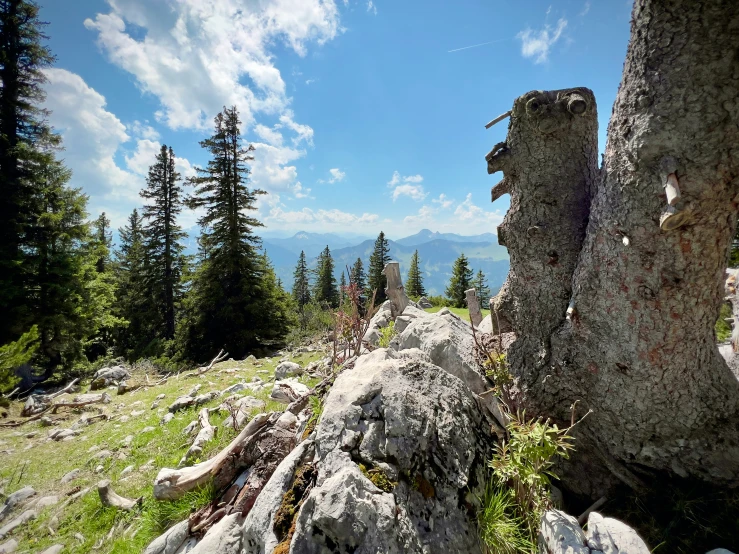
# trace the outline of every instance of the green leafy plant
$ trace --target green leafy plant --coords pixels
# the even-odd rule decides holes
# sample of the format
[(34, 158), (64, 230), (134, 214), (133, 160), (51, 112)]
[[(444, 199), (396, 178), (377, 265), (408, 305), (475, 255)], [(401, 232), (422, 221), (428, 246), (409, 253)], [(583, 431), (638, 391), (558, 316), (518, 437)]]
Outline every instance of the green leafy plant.
[(395, 330), (395, 322), (391, 321), (386, 327), (380, 329), (380, 336), (378, 344), (380, 348), (387, 348), (392, 340), (397, 334)]

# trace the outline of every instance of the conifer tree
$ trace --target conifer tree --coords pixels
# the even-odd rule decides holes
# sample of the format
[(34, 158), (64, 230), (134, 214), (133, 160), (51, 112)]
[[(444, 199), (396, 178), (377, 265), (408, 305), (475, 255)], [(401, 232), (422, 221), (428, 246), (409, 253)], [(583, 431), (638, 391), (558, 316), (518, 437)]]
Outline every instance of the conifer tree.
[(116, 275), (117, 289), (116, 310), (129, 324), (118, 336), (118, 345), (128, 358), (138, 358), (143, 349), (153, 336), (151, 321), (151, 295), (147, 287), (146, 272), (146, 254), (144, 246), (143, 221), (136, 208), (128, 218), (127, 225), (119, 229), (119, 249), (116, 253)]
[(419, 261), (418, 250), (415, 251), (411, 259), (408, 275), (405, 286), (406, 293), (411, 297), (416, 298), (420, 298), (426, 294), (423, 284), (423, 278), (419, 266)]
[(31, 0), (2, 0), (0, 4), (0, 110), (0, 246), (0, 310), (4, 316), (0, 320), (0, 344), (15, 340), (30, 327), (31, 309), (27, 283), (32, 277), (25, 261), (29, 254), (28, 227), (35, 224), (40, 207), (33, 202), (39, 198), (37, 188), (42, 179), (43, 171), (38, 159), (43, 154), (38, 152), (37, 144), (42, 142), (46, 145), (58, 144), (59, 140), (51, 131), (45, 119), (47, 112), (40, 107), (45, 97), (43, 86), (47, 80), (42, 70), (51, 65), (54, 59), (49, 49), (41, 43), (48, 38), (43, 31), (45, 24), (38, 19), (39, 6)]
[(186, 235), (177, 224), (177, 216), (181, 211), (183, 202), (180, 175), (175, 168), (175, 156), (172, 148), (162, 145), (154, 163), (149, 169), (146, 188), (141, 191), (141, 196), (148, 201), (144, 208), (143, 217), (145, 221), (144, 230), (144, 240), (148, 261), (147, 268), (148, 286), (151, 292), (153, 302), (159, 309), (156, 325), (162, 325), (157, 335), (165, 339), (173, 339), (175, 332), (175, 305), (180, 302), (182, 294), (182, 275), (186, 262), (182, 241)]
[(102, 273), (109, 269), (109, 256), (112, 243), (112, 234), (110, 230), (110, 221), (106, 216), (105, 212), (102, 212), (100, 216), (94, 221), (94, 238), (101, 247), (100, 250), (101, 257), (96, 261), (96, 268), (98, 273)]
[(293, 299), (298, 307), (301, 314), (305, 306), (311, 301), (310, 288), (306, 258), (304, 251), (301, 251), (297, 265), (294, 274), (294, 280), (292, 290)]
[(339, 296), (339, 305), (343, 305), (346, 299), (346, 293), (345, 291), (347, 284), (345, 273), (342, 270), (340, 279), (338, 292)]
[(476, 295), (482, 300), (486, 301), (490, 298), (491, 294), (491, 290), (487, 283), (487, 279), (485, 275), (482, 270), (478, 270), (472, 283), (472, 287), (476, 288)]
[(357, 258), (351, 269), (350, 273), (349, 280), (351, 284), (356, 284), (360, 290), (365, 291), (366, 287), (366, 276), (364, 270), (363, 263), (361, 258)]
[(465, 307), (466, 299), (465, 291), (471, 288), (473, 274), (472, 270), (469, 266), (469, 262), (463, 252), (454, 263), (452, 271), (452, 276), (448, 286), (445, 291), (445, 295), (451, 300), (453, 306), (459, 308)]
[(334, 263), (328, 245), (319, 255), (316, 279), (314, 297), (317, 302), (326, 302), (330, 307), (336, 307), (339, 303), (339, 294), (336, 281), (334, 274)]
[(385, 265), (390, 261), (389, 250), (389, 243), (382, 230), (375, 242), (374, 248), (369, 260), (368, 281), (369, 291), (376, 290), (376, 303), (384, 302), (386, 298), (385, 290), (387, 286), (387, 279), (383, 272)]
[(216, 117), (214, 134), (200, 143), (212, 156), (204, 170), (198, 167), (198, 175), (189, 181), (196, 188), (187, 203), (190, 208), (204, 208), (205, 214), (197, 221), (201, 227), (201, 245), (206, 257), (194, 274), (186, 302), (180, 339), (186, 355), (195, 359), (206, 359), (224, 347), (234, 358), (241, 357), (261, 344), (280, 342), (287, 330), (282, 315), (273, 314), (270, 301), (281, 301), (280, 291), (271, 285), (263, 257), (257, 252), (261, 242), (253, 230), (263, 224), (248, 213), (256, 210), (255, 201), (264, 191), (247, 187), (248, 176), (250, 172), (247, 162), (252, 160), (253, 146), (244, 147), (239, 128), (240, 123), (236, 107), (226, 108)]

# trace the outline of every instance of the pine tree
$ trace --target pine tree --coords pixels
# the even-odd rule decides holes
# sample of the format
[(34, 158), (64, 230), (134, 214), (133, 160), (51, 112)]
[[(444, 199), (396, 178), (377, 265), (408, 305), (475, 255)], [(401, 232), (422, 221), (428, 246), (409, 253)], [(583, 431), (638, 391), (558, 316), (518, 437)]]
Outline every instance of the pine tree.
[(383, 272), (385, 265), (390, 261), (389, 250), (389, 242), (385, 237), (384, 232), (380, 232), (375, 242), (374, 248), (369, 260), (368, 283), (369, 291), (376, 290), (376, 303), (384, 302), (386, 298), (385, 290), (387, 286), (387, 279)]
[(453, 264), (452, 275), (448, 286), (445, 291), (445, 295), (451, 300), (453, 306), (459, 308), (465, 307), (466, 301), (465, 291), (471, 288), (473, 274), (472, 270), (469, 266), (469, 262), (465, 255), (462, 253)]
[(324, 302), (333, 308), (339, 305), (339, 295), (336, 280), (334, 274), (334, 263), (328, 245), (319, 255), (316, 279), (314, 297), (317, 302)]
[(106, 216), (105, 212), (102, 212), (100, 216), (94, 221), (94, 238), (101, 247), (100, 252), (101, 256), (96, 263), (96, 268), (99, 273), (104, 273), (109, 267), (109, 256), (112, 243), (112, 234), (110, 230), (110, 221)]
[(152, 312), (151, 295), (147, 286), (147, 264), (143, 232), (143, 220), (135, 208), (128, 219), (128, 224), (119, 230), (120, 249), (116, 252), (116, 279), (117, 287), (116, 312), (130, 324), (118, 336), (118, 345), (128, 358), (134, 359), (139, 357), (146, 344), (150, 342), (153, 335), (151, 312)]
[(356, 284), (360, 290), (365, 291), (366, 287), (366, 276), (364, 270), (363, 263), (361, 258), (357, 258), (351, 269), (350, 273), (349, 280), (351, 284)]
[(472, 283), (472, 287), (476, 288), (476, 294), (481, 300), (486, 301), (491, 297), (491, 291), (487, 283), (487, 279), (482, 270), (478, 270)]
[(419, 261), (418, 250), (415, 251), (411, 259), (409, 271), (405, 286), (406, 293), (411, 297), (418, 299), (426, 294), (423, 284), (423, 278), (419, 266)]
[(186, 302), (180, 339), (186, 355), (196, 359), (206, 359), (223, 347), (236, 359), (268, 340), (273, 343), (283, 339), (286, 328), (282, 316), (273, 314), (269, 302), (273, 299), (271, 287), (266, 282), (265, 265), (258, 251), (260, 241), (253, 231), (255, 227), (262, 227), (262, 222), (247, 214), (255, 209), (256, 198), (265, 191), (247, 188), (249, 169), (246, 163), (252, 160), (253, 146), (243, 147), (237, 110), (233, 107), (215, 116), (215, 134), (199, 143), (212, 155), (205, 169), (198, 168), (198, 176), (188, 181), (197, 188), (187, 203), (190, 208), (202, 208), (206, 212), (198, 221), (202, 231), (200, 242), (206, 257), (194, 274)]
[(294, 274), (294, 280), (292, 290), (292, 295), (293, 299), (297, 305), (301, 314), (305, 306), (311, 301), (310, 288), (306, 258), (304, 251), (301, 252)]
[(159, 316), (156, 325), (163, 327), (155, 334), (164, 339), (172, 339), (175, 333), (175, 305), (181, 301), (182, 293), (182, 276), (186, 261), (182, 242), (186, 235), (177, 224), (177, 216), (181, 211), (183, 203), (180, 175), (175, 168), (175, 156), (172, 149), (163, 144), (154, 164), (149, 169), (146, 188), (141, 191), (141, 196), (149, 202), (144, 208), (143, 217), (145, 221), (144, 232), (144, 239), (148, 262), (148, 285), (152, 294), (153, 304), (159, 308)]
[(342, 270), (341, 274), (338, 291), (339, 297), (339, 305), (343, 305), (346, 299), (346, 293), (345, 291), (347, 284), (345, 273)]
[(16, 339), (30, 327), (31, 309), (27, 283), (32, 277), (25, 262), (29, 252), (28, 238), (29, 226), (34, 225), (40, 208), (33, 201), (39, 198), (37, 187), (42, 180), (43, 167), (39, 163), (38, 144), (53, 145), (59, 143), (59, 138), (52, 133), (45, 119), (48, 112), (39, 107), (45, 98), (44, 87), (46, 80), (43, 70), (55, 61), (49, 49), (41, 43), (48, 38), (43, 32), (44, 23), (38, 19), (39, 6), (31, 0), (2, 0), (0, 4), (0, 110), (0, 228), (0, 310), (4, 316), (0, 320), (0, 344)]

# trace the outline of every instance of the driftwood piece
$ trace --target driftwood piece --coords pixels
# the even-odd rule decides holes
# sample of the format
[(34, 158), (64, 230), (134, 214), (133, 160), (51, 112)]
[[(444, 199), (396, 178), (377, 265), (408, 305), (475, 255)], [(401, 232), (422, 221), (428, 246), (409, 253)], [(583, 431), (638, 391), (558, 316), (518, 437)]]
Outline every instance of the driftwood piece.
[(202, 368), (198, 368), (197, 375), (201, 375), (211, 370), (215, 364), (225, 359), (228, 355), (228, 353), (221, 349), (214, 359), (210, 363), (207, 367)]
[(510, 110), (498, 116), (485, 125), (485, 128), (488, 129), (507, 118), (511, 116), (512, 112)]
[(119, 495), (112, 489), (110, 480), (103, 480), (98, 483), (97, 486), (98, 491), (102, 504), (107, 507), (114, 507), (126, 511), (130, 511), (142, 501), (142, 498), (134, 500), (128, 499)]
[(184, 466), (190, 460), (202, 454), (203, 446), (214, 438), (217, 432), (217, 428), (211, 425), (208, 417), (209, 411), (207, 408), (203, 408), (200, 412), (198, 421), (201, 428), (190, 447), (183, 457), (180, 462), (180, 466)]
[(230, 482), (238, 471), (244, 467), (239, 461), (242, 452), (253, 438), (269, 421), (271, 415), (265, 414), (259, 414), (247, 424), (240, 434), (223, 450), (213, 458), (194, 466), (178, 469), (163, 468), (158, 474), (154, 482), (154, 497), (158, 500), (176, 500), (188, 492), (197, 489), (212, 480), (217, 489)]
[(482, 316), (478, 299), (476, 295), (476, 290), (473, 288), (465, 291), (469, 314), (471, 323), (476, 327), (478, 327), (482, 321)]
[(389, 262), (384, 268), (383, 273), (387, 278), (387, 284), (386, 293), (391, 302), (392, 308), (392, 316), (401, 315), (410, 302), (405, 292), (400, 273), (399, 262)]

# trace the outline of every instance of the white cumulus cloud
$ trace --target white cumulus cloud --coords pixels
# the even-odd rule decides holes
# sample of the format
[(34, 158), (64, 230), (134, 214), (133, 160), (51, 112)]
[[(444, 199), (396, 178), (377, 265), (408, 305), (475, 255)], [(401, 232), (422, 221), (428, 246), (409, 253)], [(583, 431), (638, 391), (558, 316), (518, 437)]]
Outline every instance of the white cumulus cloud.
[(392, 193), (393, 202), (402, 196), (408, 196), (414, 200), (419, 201), (423, 200), (427, 195), (424, 191), (422, 186), (418, 185), (406, 184), (397, 186)]
[(567, 25), (567, 20), (563, 18), (559, 19), (555, 28), (553, 28), (547, 23), (542, 30), (535, 30), (528, 28), (518, 33), (517, 36), (522, 42), (522, 55), (526, 58), (533, 58), (536, 64), (542, 63), (547, 61), (550, 49), (560, 38)]

